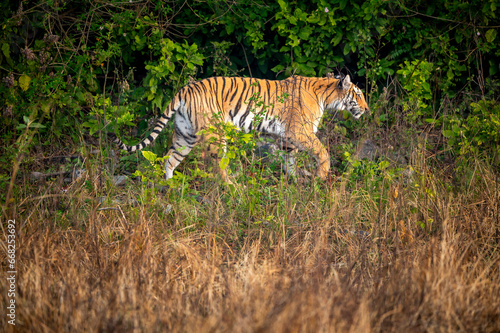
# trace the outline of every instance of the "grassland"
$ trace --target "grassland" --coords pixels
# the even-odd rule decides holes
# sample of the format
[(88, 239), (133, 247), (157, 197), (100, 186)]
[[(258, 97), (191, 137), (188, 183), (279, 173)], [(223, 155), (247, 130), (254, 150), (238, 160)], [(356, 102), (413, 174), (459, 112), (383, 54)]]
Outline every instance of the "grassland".
[[(4, 212), (4, 218), (15, 218), (17, 236), (16, 327), (9, 325), (4, 314), (0, 319), (4, 331), (33, 332), (495, 332), (500, 331), (500, 181), (494, 168), (478, 159), (465, 156), (452, 159), (442, 159), (420, 135), (406, 140), (415, 144), (408, 151), (409, 164), (405, 166), (367, 161), (345, 167), (341, 175), (326, 181), (291, 181), (277, 172), (246, 165), (239, 171), (238, 186), (230, 187), (211, 177), (179, 178), (178, 186), (161, 194), (137, 183), (120, 188), (110, 185), (98, 161), (85, 161), (86, 173), (63, 192), (58, 178), (39, 184), (18, 176), (18, 189)], [(2, 277), (0, 292), (3, 309), (7, 303), (7, 285)], [(181, 171), (187, 176), (196, 164), (192, 159)], [(1, 250), (2, 272), (7, 270), (6, 251)]]

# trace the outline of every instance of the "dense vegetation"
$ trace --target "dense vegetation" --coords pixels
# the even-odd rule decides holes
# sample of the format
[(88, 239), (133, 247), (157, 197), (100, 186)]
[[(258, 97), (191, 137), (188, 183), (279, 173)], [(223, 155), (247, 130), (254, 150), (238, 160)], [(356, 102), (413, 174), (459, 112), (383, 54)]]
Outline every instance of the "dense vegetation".
[[(0, 120), (0, 197), (3, 234), (8, 219), (16, 219), (17, 251), (17, 330), (22, 331), (354, 331), (469, 331), (500, 332), (500, 102), (500, 0), (446, 0), (428, 1), (390, 0), (232, 1), (88, 0), (2, 1), (0, 5), (0, 92), (2, 116)], [(169, 126), (147, 153), (120, 156), (117, 161), (104, 134), (109, 131), (117, 132), (129, 143), (136, 143), (152, 129), (150, 120), (163, 110), (177, 90), (192, 80), (218, 75), (281, 79), (294, 75), (321, 76), (331, 72), (349, 74), (364, 91), (373, 112), (357, 122), (345, 115), (326, 115), (319, 134), (332, 156), (331, 178), (325, 183), (302, 174), (293, 180), (282, 174), (281, 152), (261, 163), (255, 145), (264, 139), (244, 134), (223, 123), (211, 129), (231, 138), (222, 166), (229, 167), (237, 186), (225, 186), (212, 170), (216, 165), (202, 162), (202, 148), (192, 152), (163, 194), (147, 185), (161, 180), (160, 161), (168, 146), (172, 130)], [(56, 174), (60, 170), (86, 170), (67, 186), (59, 176), (32, 179), (33, 171)], [(133, 172), (145, 183), (130, 180), (126, 188), (113, 186), (113, 174)], [(314, 170), (309, 154), (298, 157), (302, 170)], [(74, 162), (54, 162), (53, 156), (82, 156)], [(5, 278), (0, 285), (2, 308), (8, 303)], [(3, 242), (0, 258), (3, 271), (7, 271), (7, 250)], [(0, 325), (12, 329), (2, 315)]]

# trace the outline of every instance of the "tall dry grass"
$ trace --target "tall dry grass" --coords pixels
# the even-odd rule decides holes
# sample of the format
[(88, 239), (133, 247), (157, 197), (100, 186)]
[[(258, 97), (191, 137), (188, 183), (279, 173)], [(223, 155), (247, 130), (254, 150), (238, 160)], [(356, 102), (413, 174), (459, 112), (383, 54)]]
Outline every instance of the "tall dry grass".
[[(381, 180), (375, 189), (366, 190), (365, 184), (349, 184), (346, 180), (320, 186), (288, 184), (254, 215), (238, 210), (237, 200), (245, 200), (248, 188), (241, 188), (232, 196), (227, 188), (205, 184), (205, 201), (171, 199), (179, 193), (155, 200), (140, 190), (109, 192), (110, 197), (119, 197), (121, 203), (97, 204), (91, 187), (77, 184), (65, 195), (53, 194), (58, 189), (49, 184), (36, 195), (31, 195), (28, 184), (18, 203), (14, 218), (24, 227), (17, 229), (17, 315), (15, 327), (8, 325), (3, 314), (0, 319), (4, 331), (35, 332), (437, 332), (500, 332), (499, 180), (489, 167), (476, 161), (468, 163), (464, 172), (453, 174), (435, 165), (421, 150), (414, 159), (411, 179), (389, 182)], [(7, 285), (2, 277), (0, 292), (3, 309), (7, 301)], [(6, 270), (5, 251), (1, 251), (2, 272)], [(258, 220), (259, 216), (271, 216), (264, 222)], [(117, 209), (100, 210), (104, 205)], [(138, 205), (126, 203), (137, 199)], [(172, 205), (165, 212), (166, 202)]]

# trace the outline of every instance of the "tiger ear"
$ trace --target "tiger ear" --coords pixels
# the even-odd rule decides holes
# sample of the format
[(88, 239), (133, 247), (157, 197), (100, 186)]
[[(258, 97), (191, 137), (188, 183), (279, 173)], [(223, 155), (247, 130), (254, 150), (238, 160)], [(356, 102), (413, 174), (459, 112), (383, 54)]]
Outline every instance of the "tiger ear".
[(349, 75), (347, 75), (342, 81), (342, 86), (344, 90), (349, 90), (351, 86), (351, 80)]

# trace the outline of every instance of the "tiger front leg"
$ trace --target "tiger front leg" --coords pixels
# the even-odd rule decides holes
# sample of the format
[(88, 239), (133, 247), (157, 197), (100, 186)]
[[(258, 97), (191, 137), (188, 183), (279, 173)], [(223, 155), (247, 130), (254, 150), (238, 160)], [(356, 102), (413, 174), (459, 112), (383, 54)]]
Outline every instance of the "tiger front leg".
[(323, 180), (325, 180), (328, 176), (328, 174), (330, 170), (330, 156), (329, 154), (324, 147), (322, 143), (318, 140), (319, 146), (315, 147), (320, 151), (315, 156), (318, 164), (317, 175), (317, 176)]
[(330, 168), (330, 156), (326, 149), (319, 139), (314, 134), (308, 135), (302, 134), (294, 135), (291, 141), (295, 144), (302, 150), (306, 151), (311, 152), (315, 159), (317, 163), (317, 167), (316, 176), (323, 180), (327, 179)]

